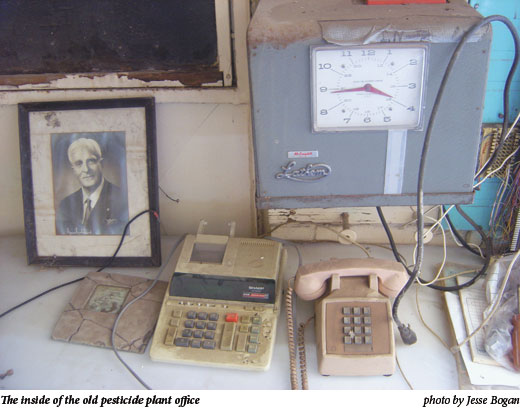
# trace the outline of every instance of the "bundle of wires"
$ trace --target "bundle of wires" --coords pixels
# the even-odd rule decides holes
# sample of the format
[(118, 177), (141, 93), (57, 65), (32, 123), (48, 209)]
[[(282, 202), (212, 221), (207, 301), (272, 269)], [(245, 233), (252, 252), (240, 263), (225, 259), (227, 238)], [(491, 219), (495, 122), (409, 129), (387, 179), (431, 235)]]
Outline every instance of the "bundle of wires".
[(520, 225), (520, 215), (518, 211), (520, 204), (520, 161), (509, 165), (506, 171), (506, 175), (503, 179), (500, 187), (497, 193), (490, 220), (490, 231), (494, 239), (498, 253), (505, 253), (509, 251), (515, 251), (518, 246), (518, 237)]

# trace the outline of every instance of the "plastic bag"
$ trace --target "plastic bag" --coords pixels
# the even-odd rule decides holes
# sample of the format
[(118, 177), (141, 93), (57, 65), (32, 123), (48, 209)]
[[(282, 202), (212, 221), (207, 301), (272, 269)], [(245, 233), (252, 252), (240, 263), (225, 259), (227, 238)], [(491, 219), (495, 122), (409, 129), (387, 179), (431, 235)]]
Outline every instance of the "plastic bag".
[[(488, 322), (484, 329), (485, 338), (484, 345), (486, 352), (497, 362), (504, 367), (514, 371), (512, 359), (512, 350), (511, 333), (513, 328), (512, 321), (512, 316), (518, 313), (518, 288), (520, 285), (520, 259), (515, 262), (512, 269), (498, 308)], [(486, 295), (489, 305), (484, 313), (484, 317), (489, 316), (494, 305), (496, 296), (502, 284), (507, 271), (515, 255), (509, 255), (499, 259), (492, 265), (486, 281)]]

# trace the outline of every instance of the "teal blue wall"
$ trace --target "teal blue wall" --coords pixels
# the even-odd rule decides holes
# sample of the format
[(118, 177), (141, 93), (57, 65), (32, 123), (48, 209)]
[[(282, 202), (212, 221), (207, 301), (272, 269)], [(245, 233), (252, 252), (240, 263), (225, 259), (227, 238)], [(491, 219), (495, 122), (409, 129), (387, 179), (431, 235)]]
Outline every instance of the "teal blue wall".
[[(492, 23), (493, 37), (487, 86), (484, 106), (483, 123), (501, 123), (503, 112), (503, 92), (505, 83), (514, 55), (514, 44), (509, 30), (502, 22)], [(489, 227), (489, 220), (500, 182), (497, 178), (491, 178), (481, 185), (481, 189), (476, 192), (474, 203), (462, 207), (481, 227), (488, 231)], [(514, 25), (520, 32), (520, 0), (469, 0), (468, 2), (484, 16), (494, 15), (496, 14), (506, 16)], [(510, 120), (513, 121), (520, 109), (520, 70), (516, 71), (510, 91)], [(457, 228), (463, 230), (473, 230), (472, 226), (459, 216), (456, 211), (451, 211), (450, 217)]]

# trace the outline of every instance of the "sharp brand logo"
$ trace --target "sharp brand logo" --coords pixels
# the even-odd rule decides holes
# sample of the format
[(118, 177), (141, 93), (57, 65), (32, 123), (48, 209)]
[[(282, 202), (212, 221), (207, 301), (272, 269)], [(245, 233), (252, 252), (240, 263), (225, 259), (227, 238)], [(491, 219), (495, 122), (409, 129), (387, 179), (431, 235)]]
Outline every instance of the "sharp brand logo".
[(330, 175), (331, 171), (331, 166), (324, 164), (308, 164), (304, 167), (297, 169), (293, 169), (296, 164), (296, 161), (291, 161), (285, 166), (281, 167), (283, 171), (276, 174), (275, 177), (277, 179), (287, 179), (300, 182), (311, 182), (319, 180), (324, 178)]

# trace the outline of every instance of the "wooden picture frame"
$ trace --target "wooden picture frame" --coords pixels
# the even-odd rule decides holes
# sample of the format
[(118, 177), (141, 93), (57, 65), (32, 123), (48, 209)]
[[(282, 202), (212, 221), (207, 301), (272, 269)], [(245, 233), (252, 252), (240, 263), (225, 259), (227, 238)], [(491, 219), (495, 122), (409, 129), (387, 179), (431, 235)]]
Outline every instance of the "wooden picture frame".
[[(153, 98), (118, 99), (24, 103), (18, 105), (23, 198), (27, 257), (28, 263), (63, 266), (103, 266), (108, 263), (112, 266), (157, 266), (161, 264), (158, 213), (158, 187), (156, 141), (155, 106)], [(111, 260), (126, 229), (125, 239), (115, 258)], [(141, 213), (130, 225), (126, 223)]]

